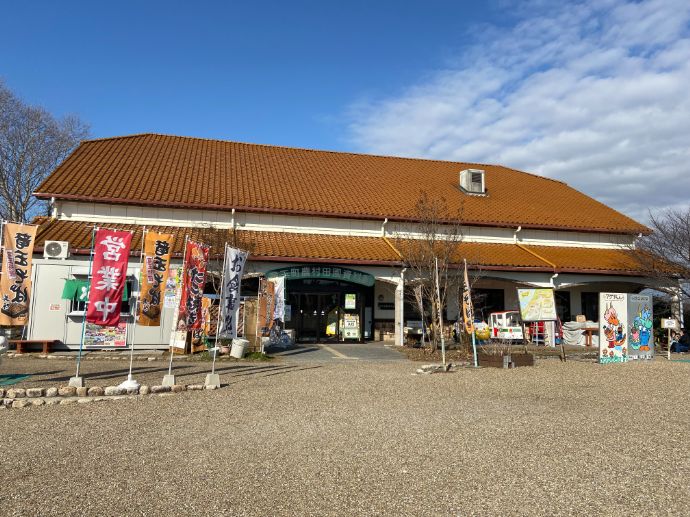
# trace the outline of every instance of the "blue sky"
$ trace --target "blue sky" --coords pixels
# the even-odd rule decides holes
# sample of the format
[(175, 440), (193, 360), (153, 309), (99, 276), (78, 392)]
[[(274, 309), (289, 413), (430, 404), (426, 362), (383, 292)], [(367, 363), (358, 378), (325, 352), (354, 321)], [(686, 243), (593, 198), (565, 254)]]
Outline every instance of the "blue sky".
[(0, 48), (13, 50), (0, 53), (0, 74), (16, 93), (57, 113), (75, 112), (91, 124), (94, 137), (150, 131), (255, 142), (332, 149), (351, 149), (344, 122), (349, 105), (358, 98), (387, 96), (439, 66), (463, 46), (468, 29), (487, 19), (501, 19), (499, 7), (478, 7), (475, 2), (430, 1), (432, 2), (348, 1), (191, 2), (167, 1), (69, 2), (15, 2), (2, 8), (7, 21), (0, 34)]
[(687, 207), (690, 184), (690, 3), (685, 0), (584, 0), (572, 2), (494, 0), (489, 2), (413, 1), (178, 2), (174, 1), (65, 2), (7, 2), (0, 34), (0, 78), (27, 102), (42, 105), (55, 114), (75, 113), (91, 125), (93, 137), (155, 132), (293, 146), (505, 164), (561, 180), (644, 222), (649, 206)]

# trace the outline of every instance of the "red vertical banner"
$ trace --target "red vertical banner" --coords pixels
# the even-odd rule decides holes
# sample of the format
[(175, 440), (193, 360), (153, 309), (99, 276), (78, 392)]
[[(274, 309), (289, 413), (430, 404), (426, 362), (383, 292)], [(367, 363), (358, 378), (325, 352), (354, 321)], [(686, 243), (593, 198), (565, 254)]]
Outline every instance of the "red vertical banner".
[(186, 244), (186, 255), (182, 278), (181, 292), (177, 330), (181, 331), (201, 329), (202, 321), (202, 300), (206, 276), (207, 265), (209, 254), (209, 246), (189, 240)]
[(126, 281), (126, 276), (132, 236), (132, 232), (104, 229), (98, 229), (94, 241), (94, 253), (91, 272), (91, 280), (86, 317), (86, 321), (102, 326), (115, 326), (119, 324), (121, 312), (120, 308)]

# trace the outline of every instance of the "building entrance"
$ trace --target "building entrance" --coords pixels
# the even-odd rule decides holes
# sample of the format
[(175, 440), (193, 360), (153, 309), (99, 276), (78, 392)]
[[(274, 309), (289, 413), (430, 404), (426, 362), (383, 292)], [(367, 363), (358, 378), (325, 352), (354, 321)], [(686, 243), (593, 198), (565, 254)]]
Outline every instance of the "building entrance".
[(336, 342), (363, 342), (371, 337), (373, 329), (372, 313), (373, 287), (363, 286), (347, 282), (324, 279), (302, 279), (296, 280), (286, 279), (286, 315), (285, 328), (295, 330), (295, 341), (303, 343)]
[(299, 341), (306, 342), (336, 341), (339, 335), (340, 309), (338, 301), (338, 293), (299, 293), (294, 296), (292, 301), (298, 302), (299, 312), (296, 328)]

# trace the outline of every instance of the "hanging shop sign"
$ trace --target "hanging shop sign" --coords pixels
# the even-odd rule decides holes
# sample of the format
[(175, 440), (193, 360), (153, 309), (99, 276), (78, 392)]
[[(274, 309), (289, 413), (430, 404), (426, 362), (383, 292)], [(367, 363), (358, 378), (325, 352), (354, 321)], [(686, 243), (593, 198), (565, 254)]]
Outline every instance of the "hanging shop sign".
[(517, 289), (520, 312), (522, 321), (526, 322), (543, 321), (553, 321), (557, 320), (557, 316), (556, 307), (553, 289), (525, 289), (519, 288)]
[(248, 255), (248, 253), (232, 247), (226, 247), (225, 252), (222, 293), (222, 298), (220, 302), (220, 328), (218, 331), (218, 338), (235, 339), (238, 334), (238, 326), (237, 322), (239, 313), (241, 281)]
[(27, 324), (30, 309), (31, 287), (31, 274), (33, 250), (37, 226), (8, 223), (4, 225), (3, 242), (4, 254), (0, 282), (0, 294), (2, 302), (0, 309), (0, 325), (12, 325), (23, 326)]
[(327, 279), (344, 281), (358, 284), (366, 286), (373, 286), (375, 283), (375, 278), (371, 275), (367, 273), (338, 266), (325, 266), (303, 265), (301, 266), (294, 266), (275, 269), (267, 272), (266, 277), (270, 279), (280, 277), (284, 277), (288, 280), (303, 279)]
[(115, 326), (119, 324), (121, 313), (121, 301), (125, 288), (127, 267), (132, 236), (132, 232), (106, 229), (98, 229), (95, 234), (91, 272), (92, 279), (89, 292), (86, 315), (87, 322), (102, 326)]
[(138, 305), (138, 324), (144, 326), (160, 326), (162, 308), (169, 271), (170, 258), (174, 239), (173, 235), (148, 232), (145, 237), (142, 271), (140, 275), (141, 287), (140, 303)]
[(177, 327), (177, 331), (196, 330), (201, 329), (202, 319), (202, 302), (209, 252), (209, 246), (189, 240), (186, 244), (186, 253), (182, 276), (179, 312)]

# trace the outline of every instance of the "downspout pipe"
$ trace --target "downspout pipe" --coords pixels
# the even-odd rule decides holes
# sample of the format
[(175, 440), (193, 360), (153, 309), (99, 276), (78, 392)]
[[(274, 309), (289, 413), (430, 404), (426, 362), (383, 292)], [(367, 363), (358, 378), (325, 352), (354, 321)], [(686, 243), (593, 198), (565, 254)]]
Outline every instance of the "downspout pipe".
[(554, 274), (551, 276), (550, 281), (551, 286), (555, 288), (554, 280), (558, 277), (557, 265), (549, 260), (526, 247), (519, 242), (517, 234), (523, 229), (520, 225), (514, 232), (514, 243), (517, 247), (533, 256), (549, 265), (553, 270)]
[(381, 236), (384, 241), (395, 253), (399, 257), (401, 261), (404, 261), (404, 258), (401, 252), (394, 246), (392, 242), (387, 238), (385, 229), (388, 222), (388, 218), (385, 218), (382, 224), (381, 229)]

